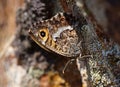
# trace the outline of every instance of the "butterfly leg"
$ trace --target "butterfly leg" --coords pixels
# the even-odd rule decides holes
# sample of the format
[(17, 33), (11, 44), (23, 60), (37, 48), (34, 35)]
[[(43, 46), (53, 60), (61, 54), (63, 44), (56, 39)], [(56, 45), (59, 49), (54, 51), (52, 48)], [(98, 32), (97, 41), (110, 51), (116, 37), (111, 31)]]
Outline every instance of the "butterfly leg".
[(69, 64), (76, 60), (77, 59), (70, 59), (66, 64), (62, 72), (64, 75), (64, 73), (66, 69)]

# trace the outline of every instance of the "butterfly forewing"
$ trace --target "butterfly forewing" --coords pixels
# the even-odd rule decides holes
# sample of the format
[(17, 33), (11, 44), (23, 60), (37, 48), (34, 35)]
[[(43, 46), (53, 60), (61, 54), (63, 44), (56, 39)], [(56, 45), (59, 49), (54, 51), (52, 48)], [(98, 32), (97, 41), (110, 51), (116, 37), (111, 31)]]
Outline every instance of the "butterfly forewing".
[(80, 41), (78, 40), (80, 40), (78, 36), (79, 36), (75, 29), (74, 24), (75, 24), (74, 17), (72, 17), (69, 15), (67, 15), (63, 13), (59, 13), (57, 14), (53, 17), (50, 19), (42, 21), (39, 23), (39, 27), (36, 29), (30, 29), (30, 35), (34, 41), (38, 44), (43, 48), (50, 51), (50, 52), (54, 52), (60, 55), (70, 57), (74, 57), (78, 56), (80, 52), (80, 48), (78, 44)]

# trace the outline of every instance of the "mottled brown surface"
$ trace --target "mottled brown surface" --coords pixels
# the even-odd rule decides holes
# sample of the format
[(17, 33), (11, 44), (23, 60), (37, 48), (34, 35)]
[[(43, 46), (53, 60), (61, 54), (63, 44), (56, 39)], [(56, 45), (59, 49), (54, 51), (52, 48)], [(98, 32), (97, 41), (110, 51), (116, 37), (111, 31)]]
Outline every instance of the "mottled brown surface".
[[(0, 86), (5, 87), (6, 87), (8, 80), (6, 76), (5, 71), (10, 72), (9, 70), (16, 70), (11, 74), (15, 74), (13, 76), (18, 73), (23, 74), (20, 72), (21, 68), (27, 71), (27, 75), (23, 78), (27, 78), (22, 81), (22, 86), (28, 85), (29, 80), (32, 81), (29, 83), (34, 85), (33, 83), (39, 82), (39, 80), (31, 77), (31, 73), (29, 77), (29, 72), (31, 71), (31, 67), (33, 72), (37, 70), (40, 70), (37, 79), (43, 73), (50, 70), (54, 70), (59, 72), (72, 87), (78, 87), (79, 84), (81, 86), (80, 76), (78, 71), (75, 65), (75, 63), (69, 65), (67, 69), (65, 70), (65, 74), (62, 74), (62, 71), (66, 63), (69, 59), (66, 58), (53, 53), (50, 53), (46, 51), (41, 48), (31, 40), (28, 34), (28, 31), (29, 27), (33, 28), (34, 23), (38, 22), (37, 21), (50, 18), (57, 13), (57, 12), (62, 11), (61, 8), (60, 3), (57, 3), (56, 0), (51, 1), (47, 0), (29, 0), (25, 0), (26, 5), (23, 5), (23, 0), (18, 1), (14, 0), (0, 0), (0, 13), (1, 11), (0, 18), (0, 57), (1, 57), (1, 53), (5, 53), (6, 54), (2, 57), (3, 59), (2, 62), (0, 58), (0, 74), (1, 72), (0, 81)], [(102, 48), (103, 48), (105, 52), (105, 56), (108, 56), (106, 60), (107, 60), (107, 70), (113, 71), (112, 72), (118, 80), (117, 79), (118, 83), (120, 78), (119, 72), (120, 74), (120, 62), (118, 46), (114, 41), (116, 41), (116, 42), (120, 43), (120, 31), (119, 33), (120, 24), (119, 26), (120, 20), (119, 10), (120, 6), (120, 1), (118, 0), (85, 0), (88, 7), (87, 8), (86, 12), (92, 12), (90, 13), (95, 15), (89, 15), (89, 19), (90, 17), (93, 21), (91, 22), (94, 24), (101, 43), (102, 43)], [(12, 41), (13, 40), (12, 35), (13, 37), (16, 31), (16, 26), (15, 22), (16, 10), (19, 6), (22, 6), (22, 8), (18, 10), (17, 15), (17, 27), (18, 25), (17, 33), (15, 37), (15, 39), (12, 44), (12, 46), (8, 46)], [(113, 41), (110, 41), (110, 37), (112, 37)], [(33, 77), (37, 75), (33, 73), (32, 73)], [(12, 77), (11, 77), (11, 79), (16, 79)], [(28, 80), (28, 78), (31, 78), (31, 79)], [(104, 42), (104, 40), (106, 41), (108, 42)], [(37, 86), (39, 85), (41, 84), (37, 84)], [(14, 83), (14, 80), (10, 80), (13, 81)], [(12, 47), (12, 52), (11, 50)]]
[[(94, 73), (98, 78), (100, 74), (100, 78), (101, 77), (105, 75), (105, 78), (107, 78), (107, 76), (112, 79), (109, 79), (111, 80), (105, 82), (105, 84), (107, 83), (109, 87), (111, 85), (113, 85), (119, 87), (120, 75), (119, 73), (120, 71), (119, 63), (120, 59), (120, 46), (116, 43), (119, 43), (119, 14), (118, 16), (119, 10), (118, 11), (120, 4), (118, 0), (105, 0), (107, 1), (101, 0), (103, 1), (99, 0), (93, 1), (95, 0), (89, 1), (90, 0), (86, 0), (84, 1), (83, 1), (87, 10), (88, 14), (91, 19), (91, 20), (94, 25), (93, 27), (94, 27), (97, 32), (93, 31), (88, 31), (85, 35), (85, 32), (84, 31), (83, 36), (85, 36), (85, 40), (87, 45), (86, 46), (91, 53), (95, 55), (97, 57), (94, 59), (95, 58), (89, 60), (90, 70), (88, 71), (93, 72), (91, 76), (95, 76)], [(96, 80), (95, 82), (95, 77), (92, 78), (94, 78), (93, 82), (95, 86), (97, 85), (103, 85), (101, 81), (99, 80), (98, 84)], [(100, 67), (100, 71), (98, 75), (98, 77), (96, 71), (98, 70), (98, 72)], [(94, 66), (94, 70), (92, 71), (92, 69)], [(99, 66), (94, 65), (95, 63)], [(94, 41), (92, 41), (92, 40), (94, 37)], [(106, 74), (102, 74), (106, 72)], [(96, 38), (98, 39), (95, 40), (95, 38)], [(94, 51), (98, 51), (99, 52), (96, 52)], [(98, 68), (95, 69), (95, 67), (96, 67)], [(95, 34), (96, 32), (97, 36)], [(106, 86), (104, 87), (107, 87), (107, 84)], [(103, 70), (105, 69), (106, 71)], [(88, 38), (87, 36), (88, 34)], [(101, 58), (100, 56), (101, 54)], [(102, 78), (101, 79), (102, 81)], [(100, 81), (100, 84), (99, 83)]]

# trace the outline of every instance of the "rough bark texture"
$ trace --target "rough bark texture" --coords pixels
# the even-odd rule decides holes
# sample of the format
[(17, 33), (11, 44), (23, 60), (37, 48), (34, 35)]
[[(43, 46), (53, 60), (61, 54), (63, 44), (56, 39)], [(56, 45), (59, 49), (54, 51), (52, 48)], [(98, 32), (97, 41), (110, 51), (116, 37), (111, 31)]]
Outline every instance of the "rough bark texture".
[[(119, 13), (120, 9), (120, 1), (118, 0), (76, 0), (77, 4), (77, 5), (81, 7), (82, 11), (80, 9), (80, 14), (77, 8), (73, 10), (71, 5), (70, 7), (69, 5), (69, 10), (65, 9), (62, 9), (62, 7), (59, 1), (63, 1), (64, 4), (64, 0), (25, 0), (24, 5), (17, 11), (17, 15), (16, 19), (15, 18), (16, 14), (16, 7), (19, 7), (23, 1), (6, 0), (0, 0), (0, 12), (1, 10), (0, 19), (0, 57), (4, 59), (0, 61), (0, 73), (2, 74), (0, 77), (0, 86), (5, 87), (9, 86), (14, 87), (38, 87), (43, 84), (42, 83), (43, 81), (47, 79), (41, 78), (48, 75), (46, 74), (42, 74), (51, 71), (55, 71), (59, 72), (61, 76), (65, 78), (66, 80), (63, 85), (67, 82), (71, 85), (71, 87), (81, 87), (81, 82), (80, 75), (76, 67), (75, 62), (69, 66), (66, 70), (64, 75), (63, 76), (62, 71), (66, 63), (69, 59), (68, 60), (65, 56), (64, 58), (58, 55), (49, 53), (42, 49), (31, 40), (28, 34), (28, 29), (31, 28), (35, 27), (37, 22), (38, 21), (50, 18), (60, 11), (70, 12), (70, 8), (72, 10), (72, 14), (73, 14), (78, 18), (83, 20), (79, 20), (82, 24), (79, 26), (83, 28), (78, 32), (80, 32), (83, 38), (82, 47), (82, 55), (93, 55), (93, 58), (87, 58), (83, 61), (79, 60), (78, 64), (83, 63), (84, 63), (87, 68), (88, 75), (89, 77), (88, 79), (91, 84), (89, 84), (89, 86), (96, 87), (119, 87), (120, 85), (120, 46), (116, 43), (120, 43), (120, 38), (119, 40), (120, 32), (119, 34), (120, 22), (120, 17)], [(11, 43), (11, 40), (12, 36), (15, 32), (16, 27), (15, 26), (15, 20), (16, 20), (17, 20), (17, 34), (13, 36), (16, 38), (10, 46), (6, 45)], [(85, 19), (81, 17), (81, 12), (87, 18)], [(64, 86), (61, 87), (69, 87), (69, 86)], [(4, 56), (2, 56), (3, 54), (4, 52)]]
[[(88, 60), (84, 60), (87, 62), (86, 65), (88, 69), (89, 77), (90, 82), (92, 87), (97, 87), (95, 86), (102, 87), (119, 87), (119, 70), (119, 64), (118, 64), (120, 60), (119, 61), (120, 56), (119, 49), (120, 47), (116, 44), (118, 43), (113, 43), (113, 41), (107, 36), (111, 36), (108, 33), (109, 30), (106, 31), (108, 32), (105, 32), (107, 27), (107, 19), (105, 12), (107, 6), (105, 6), (106, 4), (106, 2), (102, 2), (102, 0), (100, 4), (97, 4), (101, 1), (83, 1), (84, 3), (83, 8), (80, 8), (84, 10), (85, 8), (87, 9), (86, 10), (86, 12), (95, 11), (90, 14), (91, 13), (86, 13), (88, 14), (83, 16), (85, 17), (85, 18), (83, 18), (78, 16), (81, 16), (81, 12), (83, 14), (82, 10), (78, 10), (76, 6), (74, 4), (74, 0), (70, 0), (72, 1), (68, 1), (67, 6), (68, 4), (68, 10), (64, 9), (67, 11), (71, 13), (77, 18), (80, 20), (78, 20), (81, 24), (81, 19), (82, 19), (83, 23), (77, 28), (79, 29), (80, 26), (81, 29), (81, 25), (82, 25), (81, 34), (82, 34), (84, 43), (82, 44), (83, 50), (84, 51), (83, 54), (89, 54), (93, 56), (93, 58), (88, 58)], [(86, 25), (85, 21), (83, 21), (86, 18), (87, 24)], [(91, 21), (89, 21), (91, 17), (92, 17)], [(81, 63), (82, 63), (80, 59), (79, 63)], [(115, 61), (110, 61), (112, 60), (117, 60)], [(78, 64), (78, 65), (79, 66), (81, 64)], [(87, 8), (87, 6), (90, 8)], [(93, 6), (93, 7), (89, 7), (91, 6)], [(93, 23), (96, 22), (96, 24)], [(116, 69), (117, 71), (117, 72), (115, 71)], [(81, 4), (83, 4), (82, 2)], [(104, 19), (105, 17), (106, 19)], [(83, 65), (85, 65), (84, 63)], [(79, 70), (81, 70), (80, 68)], [(93, 5), (94, 4), (96, 5)], [(96, 18), (93, 18), (94, 17)], [(81, 71), (80, 72), (81, 74)]]
[(114, 86), (113, 87), (119, 86), (116, 84), (119, 84), (115, 81), (117, 80), (114, 74), (113, 74), (114, 72), (110, 69), (113, 67), (109, 67), (112, 65), (109, 63), (108, 64), (109, 61), (107, 57), (106, 55), (105, 57), (103, 50), (104, 52), (104, 47), (103, 49), (102, 45), (97, 36), (95, 33), (94, 29), (91, 26), (90, 24), (90, 26), (86, 25), (82, 32), (83, 38), (84, 36), (84, 42), (85, 40), (83, 47), (84, 45), (84, 49), (86, 49), (85, 51), (90, 54), (93, 55), (93, 58), (88, 58), (88, 60), (87, 61), (89, 65), (88, 66), (88, 72), (90, 72), (90, 77), (89, 77), (93, 87), (97, 87), (95, 86), (102, 87), (102, 86), (105, 87), (110, 86), (110, 87)]
[[(109, 9), (105, 5), (109, 3), (109, 1), (107, 2), (103, 2), (102, 0), (100, 4), (97, 4), (101, 1), (88, 1), (86, 0), (84, 4), (84, 6), (89, 7), (85, 9), (88, 13), (88, 18), (91, 18), (92, 16), (91, 22), (92, 20), (92, 23), (88, 21), (88, 25), (84, 26), (83, 30), (82, 28), (82, 33), (81, 33), (84, 39), (83, 48), (85, 52), (85, 54), (89, 54), (93, 55), (93, 58), (88, 58), (87, 63), (88, 61), (88, 71), (90, 74), (90, 76), (89, 77), (93, 87), (119, 87), (120, 85), (119, 83), (120, 79), (120, 74), (119, 76), (120, 69), (119, 65), (120, 57), (120, 48), (118, 44), (113, 41), (110, 37), (112, 37), (108, 32), (112, 30), (112, 29), (105, 27), (111, 22), (109, 22), (106, 20), (111, 18), (107, 18), (108, 16), (106, 18), (106, 8)], [(94, 26), (94, 22), (96, 21), (96, 23)], [(91, 15), (89, 12), (89, 11), (91, 12), (92, 11)], [(113, 23), (111, 26), (114, 25)], [(106, 23), (103, 23), (104, 21)], [(103, 18), (103, 22), (102, 21)], [(117, 29), (119, 29), (118, 27)], [(107, 32), (106, 31), (107, 28)], [(116, 38), (117, 40), (117, 37)]]

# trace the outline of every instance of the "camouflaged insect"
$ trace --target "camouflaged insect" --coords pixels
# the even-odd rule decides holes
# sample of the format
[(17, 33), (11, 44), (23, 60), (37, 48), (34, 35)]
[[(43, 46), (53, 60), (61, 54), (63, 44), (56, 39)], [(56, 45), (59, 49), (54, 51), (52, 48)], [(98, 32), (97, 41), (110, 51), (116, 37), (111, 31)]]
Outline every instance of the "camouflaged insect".
[(30, 29), (29, 33), (33, 40), (39, 45), (43, 48), (47, 50), (47, 51), (54, 52), (63, 56), (70, 57), (75, 57), (79, 56), (80, 52), (79, 41), (80, 43), (80, 37), (78, 35), (74, 26), (75, 22), (74, 18), (69, 14), (61, 13), (56, 14), (55, 16), (50, 19), (44, 21), (40, 21), (39, 24), (40, 26), (36, 29)]
[[(75, 14), (70, 13), (73, 11), (73, 13), (74, 13), (74, 10), (66, 9), (65, 8), (66, 12), (64, 13), (59, 13), (55, 15), (55, 16), (50, 19), (41, 21), (36, 24), (36, 22), (34, 25), (35, 29), (30, 29), (29, 32), (30, 35), (33, 40), (41, 47), (46, 50), (50, 52), (56, 53), (63, 56), (67, 57), (76, 58), (76, 62), (79, 62), (78, 67), (79, 70), (82, 78), (82, 87), (89, 87), (88, 76), (86, 64), (84, 61), (85, 60), (79, 61), (79, 59), (83, 59), (85, 57), (90, 57), (89, 55), (85, 56), (82, 56), (81, 51), (81, 42), (82, 40), (80, 32), (83, 26), (87, 24), (87, 23), (83, 15), (75, 16), (75, 15), (80, 13), (76, 11), (75, 11), (76, 13)], [(68, 2), (73, 2), (71, 0), (70, 1), (66, 0), (67, 2), (63, 5), (66, 6), (65, 4), (70, 4), (70, 3)], [(78, 8), (72, 4), (75, 4), (74, 1), (71, 5), (77, 10)], [(62, 1), (62, 0), (60, 1), (65, 2), (64, 0)]]
[[(114, 72), (109, 69), (112, 69), (108, 66), (111, 64), (106, 64), (107, 60), (108, 59), (103, 58), (102, 52), (102, 48), (98, 40), (96, 35), (92, 33), (93, 28), (91, 28), (88, 25), (84, 16), (80, 14), (82, 13), (76, 5), (74, 1), (75, 0), (60, 0), (64, 10), (67, 13), (59, 13), (50, 19), (42, 21), (37, 24), (40, 26), (35, 29), (30, 29), (29, 33), (33, 40), (40, 45), (40, 46), (48, 51), (59, 54), (60, 55), (68, 57), (74, 57), (78, 59), (83, 58), (81, 55), (81, 44), (80, 46), (81, 38), (81, 30), (83, 30), (82, 33), (83, 31), (82, 38), (84, 35), (84, 38), (87, 37), (86, 40), (88, 37), (88, 42), (86, 48), (87, 49), (91, 49), (89, 50), (93, 55), (94, 56), (93, 58), (89, 58), (87, 62), (89, 63), (89, 65), (86, 65), (85, 61), (80, 60), (78, 64), (78, 68), (80, 72), (82, 79), (82, 87), (120, 87), (119, 84), (119, 78), (118, 81), (112, 73)], [(87, 30), (92, 31), (89, 34), (85, 33)], [(86, 26), (89, 27), (89, 28), (86, 29), (88, 30), (82, 29)], [(88, 68), (89, 66), (89, 69), (86, 69)], [(85, 55), (84, 57), (86, 57)], [(85, 67), (87, 66), (87, 68)], [(117, 77), (119, 77), (118, 75)], [(95, 49), (97, 50), (94, 50)], [(100, 63), (102, 64), (99, 64)]]
[[(30, 35), (33, 40), (41, 47), (46, 50), (50, 52), (56, 53), (63, 56), (68, 57), (79, 59), (84, 58), (81, 55), (81, 39), (80, 32), (79, 32), (81, 28), (82, 23), (78, 21), (77, 20), (77, 19), (70, 14), (64, 13), (59, 13), (57, 14), (53, 17), (52, 18), (47, 20), (41, 21), (37, 24), (39, 24), (39, 28), (38, 26), (37, 29), (30, 29), (29, 32)], [(84, 86), (84, 87), (88, 87), (88, 78), (87, 71), (85, 65), (82, 60), (79, 69), (80, 69), (80, 73), (82, 77), (82, 82)], [(78, 27), (79, 25), (79, 29)], [(85, 55), (84, 57), (86, 57)]]

